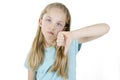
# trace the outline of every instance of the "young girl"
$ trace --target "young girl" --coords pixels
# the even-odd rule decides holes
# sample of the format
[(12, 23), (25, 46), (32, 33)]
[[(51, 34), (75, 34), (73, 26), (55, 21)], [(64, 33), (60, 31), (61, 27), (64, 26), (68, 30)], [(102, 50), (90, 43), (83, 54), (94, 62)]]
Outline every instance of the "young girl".
[(82, 43), (84, 43), (95, 39), (105, 34), (109, 31), (109, 27), (108, 25), (104, 23), (96, 24), (82, 28), (77, 30), (71, 31), (70, 30), (71, 17), (69, 12), (65, 5), (64, 5), (60, 3), (52, 3), (45, 7), (45, 8), (40, 16), (39, 20), (39, 24), (37, 32), (33, 42), (32, 46), (25, 62), (25, 66), (28, 68), (28, 80), (76, 80), (76, 55), (80, 49)]

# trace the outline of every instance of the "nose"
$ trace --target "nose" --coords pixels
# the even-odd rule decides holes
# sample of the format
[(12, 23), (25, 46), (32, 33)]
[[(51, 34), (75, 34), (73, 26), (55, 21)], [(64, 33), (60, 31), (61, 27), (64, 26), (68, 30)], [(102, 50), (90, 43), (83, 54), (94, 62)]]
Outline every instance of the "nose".
[(50, 29), (53, 30), (55, 29), (55, 24), (51, 23), (53, 24), (50, 24)]

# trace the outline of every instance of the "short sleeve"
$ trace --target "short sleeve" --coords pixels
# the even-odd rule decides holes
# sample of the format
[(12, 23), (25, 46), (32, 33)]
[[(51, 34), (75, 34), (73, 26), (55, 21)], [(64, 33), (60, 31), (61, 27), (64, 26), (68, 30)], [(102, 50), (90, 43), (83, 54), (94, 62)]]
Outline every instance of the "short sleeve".
[(80, 51), (82, 44), (79, 44), (78, 40), (76, 39), (72, 41), (69, 48), (69, 79), (67, 80), (76, 80), (76, 55), (78, 52), (79, 51)]
[(78, 51), (81, 49), (82, 43), (81, 43), (79, 44), (78, 45)]
[(74, 40), (73, 40), (69, 48), (69, 53), (75, 54), (79, 53), (77, 52), (80, 51), (82, 44), (83, 43), (78, 43), (78, 40), (76, 39)]
[(28, 55), (26, 59), (25, 58), (24, 66), (26, 69), (31, 70), (31, 69), (28, 65)]
[(24, 63), (24, 67), (28, 69), (28, 65), (27, 62), (28, 64), (28, 59), (26, 58)]

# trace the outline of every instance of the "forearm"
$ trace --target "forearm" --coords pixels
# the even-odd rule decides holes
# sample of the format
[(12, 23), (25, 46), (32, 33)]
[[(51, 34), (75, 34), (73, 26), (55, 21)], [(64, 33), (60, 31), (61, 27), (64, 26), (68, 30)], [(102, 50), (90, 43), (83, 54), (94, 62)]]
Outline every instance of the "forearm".
[(35, 80), (35, 74), (36, 76), (35, 71), (28, 70), (28, 80)]
[(72, 39), (81, 39), (86, 38), (97, 37), (101, 36), (105, 34), (109, 31), (109, 26), (108, 25), (104, 23), (99, 23), (101, 24), (96, 24), (85, 27), (77, 30), (71, 31), (70, 34), (72, 37)]

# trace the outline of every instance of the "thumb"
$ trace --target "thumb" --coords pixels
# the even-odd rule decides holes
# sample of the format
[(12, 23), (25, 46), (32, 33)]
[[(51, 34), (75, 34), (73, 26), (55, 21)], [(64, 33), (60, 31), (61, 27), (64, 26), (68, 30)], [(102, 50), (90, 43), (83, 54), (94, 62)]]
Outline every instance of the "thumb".
[(65, 46), (64, 52), (65, 57), (68, 53), (69, 49), (69, 48), (71, 41), (70, 37), (69, 32), (61, 32), (64, 34), (65, 38), (65, 45), (64, 48)]
[(64, 49), (65, 47), (64, 52), (65, 57), (66, 56), (68, 52), (70, 43), (71, 43), (71, 41), (69, 33), (70, 32), (62, 31), (58, 33), (60, 34), (58, 35), (64, 35), (64, 43), (65, 41)]

